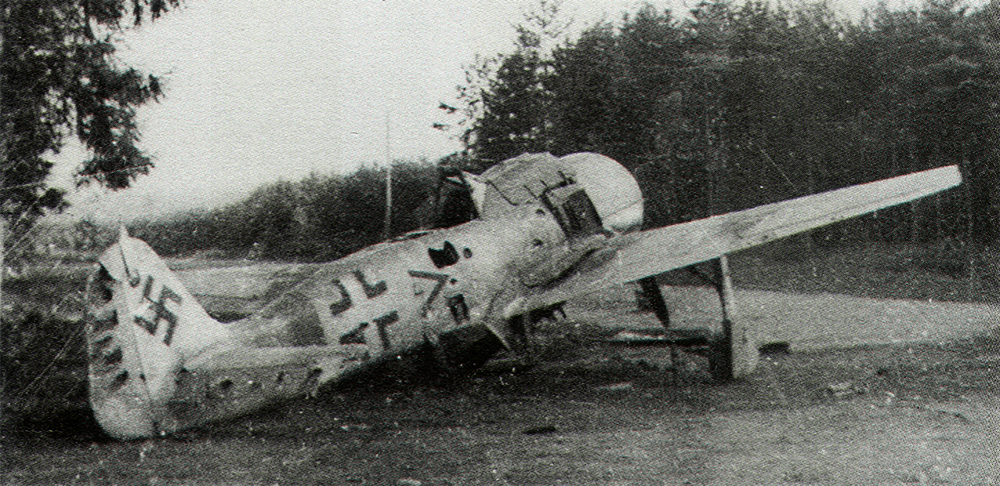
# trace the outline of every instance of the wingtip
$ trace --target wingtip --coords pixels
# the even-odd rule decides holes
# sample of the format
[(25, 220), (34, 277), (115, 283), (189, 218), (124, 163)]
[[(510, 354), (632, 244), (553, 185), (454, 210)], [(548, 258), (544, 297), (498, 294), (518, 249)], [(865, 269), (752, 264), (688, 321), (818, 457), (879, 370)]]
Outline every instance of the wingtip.
[(961, 184), (965, 181), (960, 168), (957, 164), (950, 166), (951, 172), (950, 170), (951, 182), (953, 183), (953, 187)]
[(119, 242), (123, 241), (128, 238), (130, 236), (127, 229), (125, 225), (120, 225), (119, 230), (118, 236), (118, 240)]

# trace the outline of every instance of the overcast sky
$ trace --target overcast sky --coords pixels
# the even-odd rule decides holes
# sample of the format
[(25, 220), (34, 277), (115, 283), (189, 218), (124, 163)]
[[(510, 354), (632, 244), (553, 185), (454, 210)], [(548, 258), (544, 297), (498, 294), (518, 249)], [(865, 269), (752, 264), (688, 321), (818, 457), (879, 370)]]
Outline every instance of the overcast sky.
[[(71, 216), (116, 220), (233, 202), (260, 185), (277, 179), (298, 180), (312, 173), (348, 173), (362, 164), (384, 164), (387, 148), (393, 158), (437, 158), (461, 149), (451, 135), (431, 128), (434, 122), (447, 121), (437, 105), (455, 100), (455, 86), (464, 81), (463, 65), (471, 63), (477, 53), (486, 56), (512, 50), (515, 25), (537, 0), (497, 1), (443, 0), (391, 0), (274, 2), (186, 0), (184, 7), (125, 36), (119, 44), (119, 57), (127, 64), (164, 77), (167, 94), (160, 102), (139, 108), (138, 120), (144, 149), (153, 157), (156, 167), (127, 190), (113, 193), (97, 187), (70, 190)], [(616, 22), (624, 11), (636, 11), (640, 1), (565, 0), (561, 10), (574, 21), (572, 33), (605, 18)], [(72, 189), (72, 172), (87, 155), (71, 144), (57, 158), (58, 165), (50, 183)], [(651, 1), (659, 9), (669, 9), (682, 16), (697, 0)], [(840, 0), (832, 4), (849, 16), (861, 10), (857, 0)]]

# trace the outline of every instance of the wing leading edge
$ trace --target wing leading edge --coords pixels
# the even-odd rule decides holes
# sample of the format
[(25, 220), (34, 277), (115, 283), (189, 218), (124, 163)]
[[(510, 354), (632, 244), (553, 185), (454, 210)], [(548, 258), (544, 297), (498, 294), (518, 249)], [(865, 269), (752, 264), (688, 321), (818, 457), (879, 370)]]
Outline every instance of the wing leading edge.
[(602, 259), (603, 263), (583, 268), (562, 283), (530, 297), (530, 306), (540, 306), (563, 301), (573, 296), (593, 292), (608, 286), (632, 281), (717, 258), (721, 256), (847, 219), (924, 197), (956, 186), (962, 182), (958, 166), (952, 165), (765, 205), (656, 229), (618, 236), (610, 242), (609, 248), (595, 253), (590, 259)]

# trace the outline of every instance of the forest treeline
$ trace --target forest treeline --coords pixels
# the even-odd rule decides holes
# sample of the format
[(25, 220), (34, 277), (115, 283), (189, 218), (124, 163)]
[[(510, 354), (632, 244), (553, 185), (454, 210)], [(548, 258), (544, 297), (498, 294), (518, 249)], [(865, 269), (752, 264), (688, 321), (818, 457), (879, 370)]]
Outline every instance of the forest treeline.
[[(219, 250), (227, 257), (279, 260), (326, 261), (337, 259), (383, 239), (386, 194), (385, 193), (385, 168), (364, 167), (349, 175), (314, 175), (297, 182), (281, 181), (260, 187), (244, 200), (221, 208), (180, 213), (171, 217), (136, 221), (128, 225), (129, 233), (146, 241), (161, 255), (183, 255), (208, 250)], [(393, 164), (393, 211), (391, 233), (395, 236), (427, 225), (431, 216), (437, 179), (437, 168), (429, 162), (398, 162)], [(112, 241), (104, 228), (104, 241)]]
[(589, 27), (577, 38), (545, 51), (546, 38), (559, 36), (558, 5), (545, 2), (521, 24), (515, 50), (472, 66), (468, 76), (479, 89), (463, 89), (462, 135), (476, 158), (497, 161), (525, 152), (549, 151), (557, 155), (581, 151), (599, 152), (617, 159), (636, 174), (648, 200), (648, 224), (661, 225), (943, 165), (961, 164), (966, 190), (884, 214), (878, 232), (866, 238), (920, 239), (971, 234), (984, 242), (1000, 237), (1000, 7), (999, 1), (968, 9), (954, 0), (931, 0), (919, 8), (892, 11), (882, 5), (857, 22), (839, 19), (825, 2), (782, 7), (759, 1), (702, 3), (684, 20), (646, 5), (617, 24), (602, 23)]
[[(893, 11), (881, 5), (857, 22), (838, 18), (825, 2), (784, 7), (751, 0), (740, 6), (723, 0), (701, 4), (683, 19), (645, 5), (617, 21), (594, 24), (573, 39), (561, 39), (558, 5), (547, 1), (519, 27), (514, 49), (472, 65), (456, 105), (442, 104), (467, 149), (443, 162), (478, 172), (499, 161), (526, 152), (568, 153), (591, 150), (614, 158), (634, 172), (647, 199), (647, 226), (659, 226), (948, 164), (960, 164), (965, 181), (964, 188), (815, 234), (821, 240), (920, 241), (947, 238), (993, 243), (1000, 233), (1000, 1), (969, 9), (952, 0), (932, 0), (917, 8)], [(284, 259), (325, 260), (339, 257), (381, 240), (385, 195), (383, 171), (365, 167), (350, 176), (313, 176), (300, 182), (279, 182), (258, 189), (247, 200), (224, 208), (134, 224), (133, 232), (167, 255), (216, 248), (232, 254)], [(394, 172), (393, 234), (419, 228), (428, 216), (436, 179), (434, 163), (397, 163)]]

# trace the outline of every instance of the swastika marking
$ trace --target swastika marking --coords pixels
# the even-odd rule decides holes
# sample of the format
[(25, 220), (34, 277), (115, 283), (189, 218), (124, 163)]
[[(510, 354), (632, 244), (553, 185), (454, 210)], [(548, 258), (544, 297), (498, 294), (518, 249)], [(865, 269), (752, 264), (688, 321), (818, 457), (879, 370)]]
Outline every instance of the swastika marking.
[(140, 315), (134, 316), (134, 322), (152, 335), (155, 335), (160, 321), (163, 320), (167, 322), (167, 327), (164, 335), (163, 342), (168, 346), (171, 344), (174, 331), (178, 322), (177, 316), (165, 306), (168, 300), (180, 305), (183, 299), (175, 292), (165, 286), (162, 286), (157, 301), (152, 301), (151, 294), (154, 281), (153, 276), (147, 276), (143, 292), (143, 298), (151, 302), (151, 308), (154, 314), (152, 320)]

